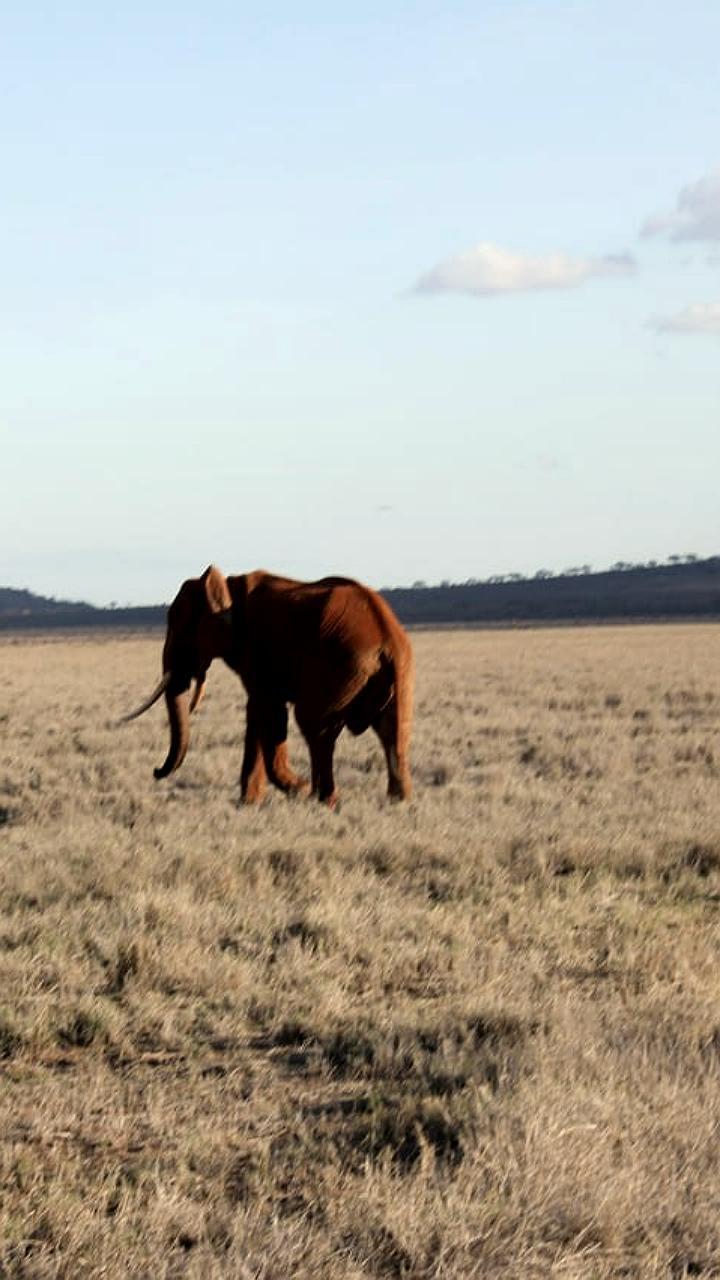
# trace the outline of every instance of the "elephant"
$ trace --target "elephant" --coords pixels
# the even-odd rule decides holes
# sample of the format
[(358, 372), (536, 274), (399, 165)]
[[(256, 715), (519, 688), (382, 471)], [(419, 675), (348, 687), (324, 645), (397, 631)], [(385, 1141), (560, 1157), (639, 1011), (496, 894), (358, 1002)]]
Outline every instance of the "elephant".
[(211, 564), (199, 578), (185, 580), (168, 610), (162, 678), (151, 696), (124, 720), (139, 717), (164, 694), (169, 718), (170, 742), (167, 758), (153, 775), (162, 780), (179, 768), (189, 747), (189, 716), (202, 700), (208, 668), (219, 657), (240, 677), (247, 694), (245, 740), (240, 779), (242, 801), (249, 804), (262, 800), (267, 780), (284, 793), (308, 792), (308, 784), (290, 768), (287, 747), (288, 704), (294, 704), (296, 722), (308, 745), (311, 765), (311, 793), (332, 809), (338, 802), (333, 770), (334, 747), (344, 726), (357, 736), (372, 726), (382, 744), (386, 760), (389, 798), (406, 799), (412, 794), (408, 754), (412, 715), (414, 663), (410, 639), (385, 600), (374, 590), (346, 577), (327, 577), (315, 582), (302, 582), (259, 570), (227, 578)]

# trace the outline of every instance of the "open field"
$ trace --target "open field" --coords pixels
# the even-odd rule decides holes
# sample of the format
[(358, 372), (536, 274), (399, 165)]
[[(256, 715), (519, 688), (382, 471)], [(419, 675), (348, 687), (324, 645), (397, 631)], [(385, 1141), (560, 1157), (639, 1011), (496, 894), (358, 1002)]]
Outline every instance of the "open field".
[(173, 781), (152, 782), (167, 745), (163, 708), (118, 731), (108, 721), (135, 705), (158, 678), (160, 637), (12, 638), (0, 642), (0, 1271), (2, 1277), (127, 1276), (345, 1280), (362, 1277), (644, 1278), (720, 1275), (720, 629), (705, 625), (415, 635), (418, 676), (413, 802), (403, 808), (386, 804), (380, 746), (370, 735), (338, 743), (339, 813), (274, 796), (260, 809), (237, 809), (243, 695), (233, 675), (214, 666), (187, 760)]

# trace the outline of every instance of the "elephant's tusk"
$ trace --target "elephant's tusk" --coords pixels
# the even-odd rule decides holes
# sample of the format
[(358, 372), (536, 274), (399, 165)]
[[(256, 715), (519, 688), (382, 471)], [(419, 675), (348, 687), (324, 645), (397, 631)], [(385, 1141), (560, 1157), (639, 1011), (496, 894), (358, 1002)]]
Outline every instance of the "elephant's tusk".
[(166, 689), (171, 679), (171, 673), (167, 672), (162, 678), (154, 691), (147, 700), (140, 705), (136, 710), (120, 718), (117, 723), (118, 725), (129, 722), (140, 716), (156, 703)]
[(191, 714), (198, 708), (203, 698), (206, 686), (206, 679), (202, 677), (195, 680), (195, 686), (191, 700), (189, 710)]

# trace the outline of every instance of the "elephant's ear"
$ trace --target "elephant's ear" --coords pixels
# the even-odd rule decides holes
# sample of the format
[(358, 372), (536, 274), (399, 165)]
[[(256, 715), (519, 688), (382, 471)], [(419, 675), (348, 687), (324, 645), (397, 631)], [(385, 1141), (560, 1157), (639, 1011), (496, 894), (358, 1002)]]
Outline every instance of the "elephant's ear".
[(232, 607), (232, 600), (226, 579), (222, 573), (216, 566), (210, 565), (205, 571), (200, 579), (209, 609), (214, 614), (225, 612)]

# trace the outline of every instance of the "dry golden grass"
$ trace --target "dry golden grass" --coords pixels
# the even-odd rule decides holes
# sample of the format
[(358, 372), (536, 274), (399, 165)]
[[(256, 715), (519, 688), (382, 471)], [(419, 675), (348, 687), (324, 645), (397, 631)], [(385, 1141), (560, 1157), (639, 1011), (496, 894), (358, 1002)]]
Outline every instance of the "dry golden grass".
[(162, 709), (117, 732), (107, 726), (150, 688), (160, 665), (160, 637), (3, 640), (0, 736), (0, 1275), (9, 1277), (104, 1276), (303, 1278), (404, 1277), (668, 1277), (720, 1275), (720, 667), (716, 627), (419, 634), (414, 801), (404, 808), (386, 804), (380, 746), (369, 736), (339, 741), (340, 813), (275, 796), (260, 810), (237, 809), (243, 696), (231, 673), (214, 668), (187, 762), (170, 783), (154, 784), (151, 771), (167, 747)]

